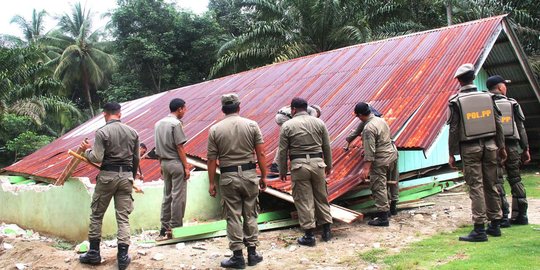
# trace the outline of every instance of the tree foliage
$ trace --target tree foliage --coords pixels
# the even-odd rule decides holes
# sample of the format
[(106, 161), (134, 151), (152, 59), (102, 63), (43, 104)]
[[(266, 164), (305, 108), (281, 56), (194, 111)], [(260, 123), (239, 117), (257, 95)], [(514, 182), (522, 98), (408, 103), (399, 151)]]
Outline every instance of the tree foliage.
[(187, 11), (177, 10), (173, 5), (161, 0), (134, 0), (132, 1), (119, 1), (119, 7), (112, 14), (112, 22), (113, 32), (116, 38), (115, 47), (122, 68), (113, 78), (113, 84), (107, 91), (110, 99), (117, 99), (129, 91), (138, 93), (129, 97), (136, 97), (199, 82), (206, 78), (209, 68), (215, 60), (215, 53), (221, 33), (218, 24), (208, 15), (199, 16)]
[[(72, 89), (72, 93), (77, 94), (85, 99), (92, 116), (95, 116), (94, 109), (95, 105), (93, 101), (98, 100), (97, 91), (100, 87), (106, 87), (109, 81), (108, 79), (116, 67), (116, 62), (111, 54), (109, 54), (103, 50), (99, 41), (100, 35), (100, 31), (92, 31), (92, 22), (91, 11), (87, 10), (77, 2), (72, 8), (72, 13), (63, 15), (60, 19), (59, 26), (59, 30), (52, 33), (52, 39), (60, 48), (64, 48), (62, 52), (52, 63), (56, 64), (54, 75), (62, 81), (66, 87)], [(82, 93), (76, 91), (82, 89)]]

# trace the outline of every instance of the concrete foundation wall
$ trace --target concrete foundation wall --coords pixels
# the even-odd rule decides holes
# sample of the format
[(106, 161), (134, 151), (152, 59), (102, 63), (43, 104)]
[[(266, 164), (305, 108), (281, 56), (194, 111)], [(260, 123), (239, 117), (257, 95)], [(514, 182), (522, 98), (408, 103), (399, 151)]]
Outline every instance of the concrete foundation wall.
[[(62, 186), (33, 186), (11, 185), (5, 176), (0, 176), (2, 184), (0, 191), (0, 221), (17, 224), (21, 227), (61, 237), (70, 240), (77, 241), (86, 240), (88, 231), (91, 199), (93, 188), (84, 184), (84, 179), (71, 179)], [(213, 198), (208, 195), (208, 179), (206, 171), (193, 172), (187, 186), (187, 204), (184, 222), (197, 221), (219, 218), (221, 213), (220, 198)], [(134, 203), (134, 210), (130, 216), (130, 223), (132, 232), (143, 229), (156, 229), (160, 227), (160, 211), (162, 199), (163, 188), (162, 184), (152, 184), (143, 186), (144, 194), (133, 193)], [(112, 199), (103, 221), (103, 236), (108, 236), (116, 234), (116, 224), (114, 208), (114, 203)]]

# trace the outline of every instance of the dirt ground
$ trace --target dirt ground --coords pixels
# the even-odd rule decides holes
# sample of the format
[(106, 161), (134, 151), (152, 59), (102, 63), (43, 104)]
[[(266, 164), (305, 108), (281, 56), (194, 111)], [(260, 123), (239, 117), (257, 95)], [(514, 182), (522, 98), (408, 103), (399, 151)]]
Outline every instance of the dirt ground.
[[(369, 264), (360, 259), (359, 254), (379, 247), (396, 253), (409, 244), (440, 232), (450, 232), (461, 226), (470, 224), (470, 201), (464, 193), (460, 192), (452, 195), (436, 195), (425, 199), (426, 202), (434, 202), (436, 205), (420, 208), (400, 211), (397, 216), (391, 218), (390, 228), (376, 228), (367, 225), (368, 217), (363, 221), (350, 224), (336, 223), (333, 228), (334, 238), (328, 243), (320, 241), (320, 231), (316, 247), (304, 247), (296, 244), (296, 238), (302, 234), (299, 228), (286, 229), (262, 232), (260, 236), (261, 245), (258, 249), (264, 257), (264, 261), (251, 269), (381, 269), (381, 266)], [(226, 237), (206, 240), (190, 242), (178, 245), (158, 246), (146, 247), (142, 245), (132, 244), (129, 252), (132, 258), (129, 269), (220, 269), (219, 262), (231, 255)], [(116, 248), (104, 246), (103, 242), (101, 248), (104, 261), (100, 266), (95, 267), (83, 265), (78, 262), (78, 255), (72, 250), (62, 250), (54, 245), (56, 239), (41, 237), (40, 240), (5, 239), (4, 242), (14, 246), (0, 254), (0, 269), (16, 269), (16, 263), (24, 264), (27, 269), (117, 269), (116, 260)], [(540, 200), (531, 198), (529, 208), (529, 220), (531, 224), (540, 224)], [(135, 243), (145, 236), (136, 236), (131, 239)], [(162, 260), (154, 260), (161, 256)]]

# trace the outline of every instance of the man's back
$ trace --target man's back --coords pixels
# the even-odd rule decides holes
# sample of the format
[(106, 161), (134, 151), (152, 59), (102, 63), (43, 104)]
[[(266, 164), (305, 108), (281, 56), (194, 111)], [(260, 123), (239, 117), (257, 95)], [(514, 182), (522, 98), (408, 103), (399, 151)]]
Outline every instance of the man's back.
[(209, 143), (208, 148), (209, 156), (215, 156), (220, 162), (220, 166), (233, 166), (255, 161), (254, 154), (255, 145), (263, 143), (261, 132), (256, 122), (242, 117), (237, 114), (229, 114), (222, 120), (210, 128), (209, 135)]
[(286, 122), (282, 127), (282, 131), (289, 139), (289, 154), (296, 154), (317, 153), (321, 152), (326, 128), (324, 122), (317, 118), (304, 113), (304, 114), (295, 116), (294, 118)]
[[(387, 164), (393, 161), (397, 158), (397, 152), (395, 148), (392, 143), (390, 128), (384, 119), (376, 116), (372, 115), (366, 123), (363, 133), (363, 137), (365, 152), (366, 157), (369, 161), (373, 161), (379, 163), (383, 164)], [(369, 143), (373, 143), (375, 149), (368, 149), (367, 144), (371, 144)], [(374, 154), (373, 152), (369, 150), (375, 150)], [(373, 160), (369, 160), (370, 158), (375, 158)], [(373, 155), (372, 157), (369, 155)]]
[(186, 139), (182, 127), (182, 122), (174, 116), (170, 115), (158, 121), (155, 125), (155, 137), (156, 155), (162, 159), (179, 159), (177, 149), (177, 145), (185, 143)]
[(138, 134), (134, 129), (118, 121), (111, 121), (96, 132), (96, 137), (100, 137), (103, 141), (104, 152), (102, 164), (113, 165), (122, 165), (133, 166), (135, 151), (138, 147)]

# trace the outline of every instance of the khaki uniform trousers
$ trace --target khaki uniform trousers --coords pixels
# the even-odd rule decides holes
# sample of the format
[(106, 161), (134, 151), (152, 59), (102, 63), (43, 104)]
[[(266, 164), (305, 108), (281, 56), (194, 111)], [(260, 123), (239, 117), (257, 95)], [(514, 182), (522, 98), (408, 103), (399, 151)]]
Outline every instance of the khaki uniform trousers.
[[(244, 245), (250, 247), (259, 245), (258, 236), (259, 232), (257, 223), (258, 211), (258, 201), (259, 189), (258, 182), (259, 180), (255, 169), (243, 171), (222, 173), (220, 181), (220, 186), (222, 198), (222, 206), (227, 222), (227, 235), (229, 242), (229, 248), (233, 251), (242, 249)], [(244, 244), (244, 238), (247, 243)]]
[(161, 209), (161, 224), (162, 228), (169, 229), (183, 226), (183, 221), (186, 205), (186, 197), (187, 181), (184, 180), (184, 168), (180, 160), (161, 160), (161, 164), (162, 176), (164, 183), (163, 197)]
[(390, 168), (395, 163), (391, 163), (386, 165), (377, 165), (373, 164), (373, 166), (370, 171), (369, 178), (370, 176), (370, 188), (372, 192), (372, 196), (373, 198), (378, 212), (388, 212), (389, 210), (388, 196), (387, 185), (387, 178), (389, 174)]
[(484, 224), (488, 220), (502, 219), (501, 204), (499, 194), (496, 187), (497, 179), (497, 147), (493, 139), (483, 140), (481, 139), (474, 142), (462, 142), (460, 145), (460, 151), (464, 169), (464, 178), (466, 183), (469, 187), (469, 196), (471, 200), (472, 219), (475, 224)]
[(398, 163), (398, 159), (396, 159), (396, 161), (391, 163), (388, 170), (387, 177), (387, 181), (394, 181), (397, 183), (395, 184), (387, 184), (388, 193), (388, 197), (389, 201), (399, 201), (399, 176)]
[(101, 171), (98, 175), (96, 181), (96, 185), (92, 200), (89, 233), (88, 238), (91, 240), (97, 240), (101, 239), (101, 233), (103, 217), (107, 209), (112, 198), (114, 198), (114, 202), (116, 214), (116, 218), (118, 227), (117, 240), (118, 244), (130, 244), (130, 234), (129, 215), (133, 210), (133, 200), (132, 196), (133, 176), (133, 172), (123, 172)]
[(316, 228), (316, 225), (328, 224), (332, 223), (332, 217), (330, 213), (330, 206), (328, 200), (327, 185), (324, 172), (326, 165), (322, 158), (312, 158), (310, 159), (302, 158), (291, 160), (292, 193), (295, 206), (298, 212), (299, 223), (302, 229), (306, 230)]
[[(507, 179), (509, 183), (511, 189), (512, 199), (512, 214), (511, 218), (514, 219), (519, 215), (520, 210), (518, 206), (523, 205), (527, 206), (528, 202), (526, 196), (526, 191), (522, 181), (521, 180), (520, 170), (521, 162), (521, 156), (519, 150), (519, 144), (517, 140), (506, 140), (506, 149), (508, 157), (504, 167), (505, 167), (507, 175)], [(503, 179), (502, 168), (501, 168), (499, 177), (499, 181), (502, 187)], [(504, 202), (506, 202), (506, 207), (508, 207), (508, 203), (504, 197)]]

